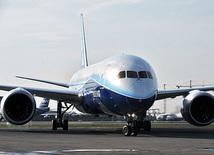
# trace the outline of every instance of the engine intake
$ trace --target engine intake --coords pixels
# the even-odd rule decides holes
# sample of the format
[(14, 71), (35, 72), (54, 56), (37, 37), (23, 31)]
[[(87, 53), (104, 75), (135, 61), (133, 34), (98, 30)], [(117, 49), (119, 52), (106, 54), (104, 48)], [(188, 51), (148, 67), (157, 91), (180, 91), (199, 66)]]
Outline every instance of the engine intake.
[(184, 99), (183, 104), (183, 108), (181, 109), (181, 113), (185, 120), (191, 124), (197, 126), (205, 126), (211, 124), (214, 120), (214, 97), (210, 94), (205, 92), (197, 91), (193, 91)]
[(21, 88), (16, 88), (16, 89), (9, 91), (3, 98), (1, 102), (1, 111), (4, 118), (10, 123), (16, 125), (22, 125), (30, 121), (33, 117), (35, 113), (36, 109), (36, 103), (34, 98), (32, 94), (25, 90)]

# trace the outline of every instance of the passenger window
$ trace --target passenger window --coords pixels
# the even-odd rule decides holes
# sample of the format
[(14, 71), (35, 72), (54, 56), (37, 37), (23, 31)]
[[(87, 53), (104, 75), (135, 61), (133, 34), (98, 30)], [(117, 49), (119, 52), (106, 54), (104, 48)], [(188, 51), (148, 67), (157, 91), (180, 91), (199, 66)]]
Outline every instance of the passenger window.
[(146, 71), (140, 71), (139, 73), (138, 71), (139, 77), (140, 78), (147, 78), (147, 76)]
[(125, 78), (126, 76), (126, 75), (125, 71), (123, 71), (119, 72), (120, 73), (116, 76), (119, 78)]
[(130, 78), (138, 78), (137, 73), (138, 72), (132, 71), (127, 71), (127, 77)]
[(152, 74), (148, 71), (147, 72), (148, 76), (150, 79), (154, 79), (153, 78)]

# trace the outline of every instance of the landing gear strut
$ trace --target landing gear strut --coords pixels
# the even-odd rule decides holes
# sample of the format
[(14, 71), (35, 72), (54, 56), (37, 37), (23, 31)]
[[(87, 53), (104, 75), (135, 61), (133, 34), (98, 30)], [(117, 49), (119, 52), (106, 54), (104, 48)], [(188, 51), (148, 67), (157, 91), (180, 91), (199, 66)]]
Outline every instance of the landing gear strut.
[[(69, 108), (73, 105), (72, 104), (68, 106), (68, 104), (64, 102), (60, 101), (58, 101), (57, 110), (57, 118), (56, 120), (52, 120), (52, 130), (57, 130), (58, 126), (59, 127), (63, 128), (63, 130), (68, 130), (68, 120), (63, 120), (63, 116), (68, 109), (71, 109)], [(64, 106), (62, 106), (62, 103), (64, 103)], [(63, 112), (62, 109), (65, 109)]]
[(143, 114), (142, 116), (140, 115), (141, 116), (126, 115), (126, 119), (128, 123), (128, 124), (123, 127), (122, 131), (125, 137), (126, 136), (137, 136), (138, 133), (141, 128), (143, 128), (145, 132), (146, 131), (151, 131), (151, 122), (149, 120), (145, 120), (145, 116)]

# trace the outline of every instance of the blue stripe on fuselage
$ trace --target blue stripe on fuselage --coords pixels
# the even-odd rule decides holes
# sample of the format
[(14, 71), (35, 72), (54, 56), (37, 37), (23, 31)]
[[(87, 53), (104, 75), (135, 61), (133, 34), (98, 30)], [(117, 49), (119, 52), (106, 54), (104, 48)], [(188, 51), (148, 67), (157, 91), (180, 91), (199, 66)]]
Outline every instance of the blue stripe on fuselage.
[(121, 115), (129, 113), (140, 113), (144, 112), (150, 108), (153, 104), (155, 100), (155, 91), (152, 96), (145, 99), (136, 99), (119, 93), (106, 88), (94, 80), (90, 79), (83, 85), (82, 90), (83, 94), (85, 97), (87, 104), (87, 108), (90, 108), (85, 111), (85, 112), (89, 113), (98, 114), (102, 111), (107, 114), (116, 114)]

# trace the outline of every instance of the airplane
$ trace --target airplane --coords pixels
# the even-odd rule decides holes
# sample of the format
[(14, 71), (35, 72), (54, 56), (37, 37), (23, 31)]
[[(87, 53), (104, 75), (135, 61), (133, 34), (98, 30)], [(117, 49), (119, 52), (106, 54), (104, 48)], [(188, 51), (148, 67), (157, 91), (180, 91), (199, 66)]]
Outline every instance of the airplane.
[(63, 128), (63, 130), (68, 130), (68, 120), (64, 120), (63, 116), (67, 110), (74, 106), (81, 112), (86, 113), (99, 115), (103, 114), (108, 115), (123, 115), (128, 124), (122, 128), (123, 136), (136, 136), (141, 128), (145, 131), (151, 131), (151, 122), (146, 119), (146, 111), (153, 105), (155, 101), (167, 98), (174, 98), (178, 96), (184, 96), (183, 105), (181, 112), (185, 120), (191, 124), (197, 126), (205, 126), (211, 124), (214, 120), (214, 97), (205, 91), (214, 91), (214, 87), (208, 87), (172, 90), (158, 90), (157, 85), (157, 79), (154, 71), (150, 64), (145, 60), (136, 56), (124, 54), (114, 56), (95, 64), (91, 65), (88, 64), (83, 16), (81, 13), (82, 56), (82, 68), (75, 73), (68, 84), (19, 76), (17, 78), (41, 82), (66, 88), (64, 90), (54, 89), (46, 89), (16, 86), (0, 85), (0, 90), (8, 91), (1, 101), (1, 111), (5, 119), (12, 124), (19, 125), (29, 122), (33, 117), (36, 111), (35, 96), (51, 99), (57, 101), (57, 119), (52, 121), (52, 130), (57, 130), (57, 128)]
[(46, 113), (50, 110), (49, 106), (49, 102), (50, 100), (51, 99), (43, 98), (39, 106), (36, 110), (35, 116), (36, 116)]
[(166, 114), (161, 114), (156, 117), (156, 120), (159, 121), (182, 121), (183, 119), (183, 118), (180, 113), (176, 114), (177, 113), (164, 113)]

